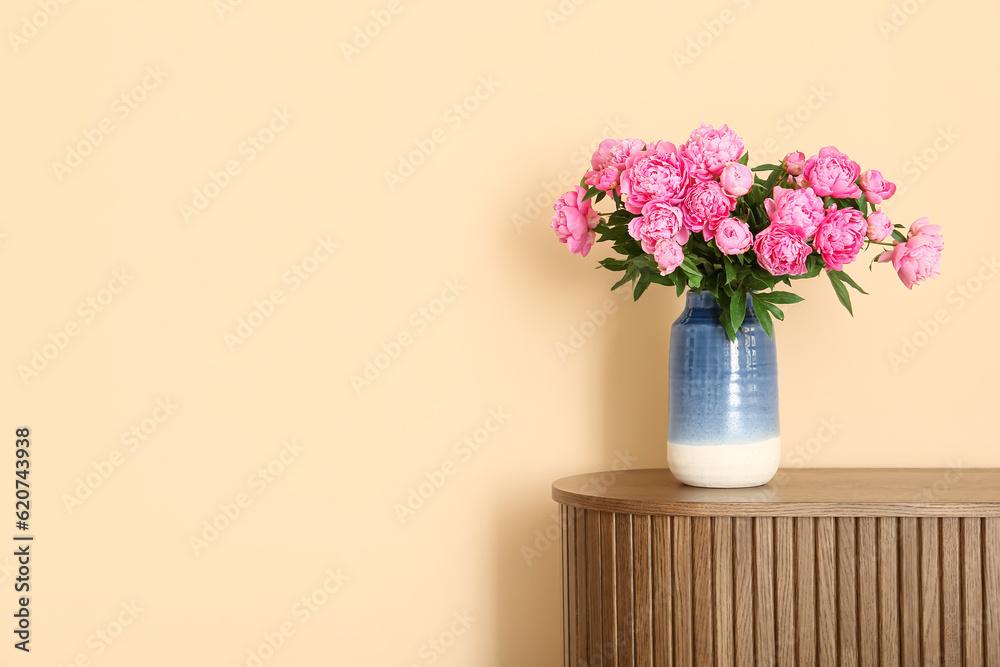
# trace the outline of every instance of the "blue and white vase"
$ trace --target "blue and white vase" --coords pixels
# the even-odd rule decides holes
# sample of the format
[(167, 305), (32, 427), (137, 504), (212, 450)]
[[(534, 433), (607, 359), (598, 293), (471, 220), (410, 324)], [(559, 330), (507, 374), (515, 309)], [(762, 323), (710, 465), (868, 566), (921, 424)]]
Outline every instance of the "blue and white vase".
[(669, 370), (668, 460), (672, 474), (683, 483), (696, 487), (737, 488), (758, 486), (768, 482), (777, 473), (780, 457), (776, 345), (763, 330), (750, 303), (735, 342), (730, 342), (719, 319), (722, 309), (708, 290), (697, 294), (688, 290), (685, 309), (671, 327)]

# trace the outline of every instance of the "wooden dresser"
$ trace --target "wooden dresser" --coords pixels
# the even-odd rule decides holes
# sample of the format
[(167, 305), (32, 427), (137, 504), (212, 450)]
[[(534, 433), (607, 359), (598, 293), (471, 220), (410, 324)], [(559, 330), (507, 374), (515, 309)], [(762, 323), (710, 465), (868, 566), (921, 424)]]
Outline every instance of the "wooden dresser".
[(766, 486), (748, 489), (700, 489), (682, 485), (665, 469), (591, 473), (555, 481), (551, 495), (561, 505), (565, 666), (574, 667), (701, 665), (863, 666), (976, 665), (1000, 667), (1000, 469), (784, 469)]

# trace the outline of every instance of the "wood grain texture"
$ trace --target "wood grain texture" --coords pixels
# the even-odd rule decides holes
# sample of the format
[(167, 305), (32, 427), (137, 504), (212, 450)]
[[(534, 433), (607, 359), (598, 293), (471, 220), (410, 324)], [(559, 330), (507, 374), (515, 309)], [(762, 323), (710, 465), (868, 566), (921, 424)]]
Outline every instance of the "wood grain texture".
[(857, 586), (858, 570), (856, 536), (856, 518), (838, 518), (837, 523), (837, 598), (840, 664), (843, 667), (857, 667), (858, 661)]
[(781, 667), (792, 667), (796, 666), (795, 651), (795, 564), (794, 519), (786, 517), (777, 517), (775, 521), (775, 608), (776, 657), (776, 666)]
[(576, 605), (574, 613), (576, 638), (576, 649), (578, 657), (588, 655), (588, 613), (587, 594), (588, 584), (586, 560), (586, 510), (571, 508), (571, 512), (575, 510), (575, 518), (571, 513), (570, 520), (575, 524), (574, 531), (576, 542), (574, 552), (576, 583), (575, 587)]
[(585, 511), (586, 541), (587, 611), (587, 618), (588, 650), (590, 655), (600, 651), (603, 640), (602, 618), (601, 563), (601, 516), (600, 512)]
[(986, 662), (989, 667), (1000, 667), (1000, 519), (991, 518), (985, 519), (984, 536), (984, 580), (986, 624), (985, 631), (986, 653)]
[(615, 531), (616, 515), (601, 511), (600, 516), (601, 561), (600, 568), (601, 574), (602, 620), (601, 653), (606, 663), (617, 665), (616, 639), (617, 635), (617, 623), (616, 608), (617, 604)]
[(563, 616), (562, 618), (564, 667), (570, 667), (572, 663), (570, 644), (571, 632), (569, 614), (571, 607), (569, 600), (569, 588), (568, 583), (570, 579), (568, 560), (568, 550), (574, 546), (574, 540), (568, 534), (568, 524), (567, 515), (569, 510), (568, 506), (560, 506), (559, 512), (561, 552), (561, 587)]
[(632, 515), (618, 515), (615, 520), (616, 536), (616, 585), (617, 647), (618, 665), (625, 667), (634, 667), (634, 591), (633, 572), (634, 568), (632, 527), (633, 519)]
[(921, 665), (920, 650), (920, 603), (919, 566), (918, 524), (916, 518), (905, 517), (899, 519), (898, 531), (899, 539), (899, 603), (901, 640), (900, 651), (900, 660), (903, 665)]
[(577, 586), (576, 563), (576, 552), (578, 541), (576, 534), (576, 523), (575, 518), (576, 508), (566, 506), (564, 515), (565, 523), (565, 532), (567, 543), (566, 566), (565, 570), (566, 574), (565, 583), (568, 593), (566, 617), (568, 646), (569, 654), (569, 661), (571, 665), (579, 664), (580, 656), (576, 618), (577, 612)]
[(672, 558), (672, 518), (665, 516), (654, 516), (650, 518), (652, 530), (653, 628), (653, 647), (654, 665), (673, 665), (673, 659)]
[(964, 658), (966, 667), (982, 667), (984, 646), (983, 639), (983, 603), (982, 586), (983, 574), (981, 558), (981, 539), (982, 521), (974, 518), (962, 518), (962, 565)]
[(857, 519), (858, 616), (859, 636), (859, 666), (864, 667), (875, 667), (879, 666), (878, 595), (877, 562), (878, 558), (877, 519), (869, 517), (862, 517)]
[(900, 663), (899, 622), (898, 551), (898, 523), (895, 518), (878, 518), (878, 539), (879, 543), (878, 564), (878, 584), (880, 639), (880, 664), (884, 667), (897, 667)]
[(817, 597), (816, 601), (818, 622), (818, 664), (822, 667), (835, 667), (837, 663), (837, 602), (836, 571), (836, 536), (835, 519), (827, 517), (816, 518), (816, 567)]
[(920, 523), (921, 599), (921, 651), (925, 666), (936, 667), (942, 665), (941, 631), (942, 623), (940, 590), (941, 586), (940, 553), (939, 543), (940, 521), (935, 518), (921, 518)]
[(694, 616), (693, 623), (695, 665), (714, 665), (714, 626), (713, 617), (714, 599), (712, 583), (713, 572), (712, 563), (712, 519), (705, 517), (692, 518), (692, 552)]
[[(599, 482), (602, 473), (579, 475), (558, 480), (552, 486), (552, 496), (558, 503), (582, 508), (629, 514), (664, 514), (676, 516), (804, 516), (820, 517), (865, 516), (1000, 517), (1000, 469), (966, 469), (959, 475), (948, 469), (808, 469), (782, 469), (766, 486), (747, 489), (707, 489), (683, 485), (665, 469), (628, 470), (616, 472), (615, 483), (609, 487)], [(934, 494), (919, 491), (933, 488)]]
[(735, 661), (734, 632), (733, 616), (734, 610), (732, 521), (730, 517), (718, 517), (713, 520), (713, 545), (714, 571), (713, 575), (715, 610), (714, 624), (715, 628), (715, 664), (719, 667), (732, 667)]
[(623, 514), (560, 506), (564, 667), (646, 667), (696, 665), (745, 665), (1000, 666), (1000, 517), (826, 516), (775, 517)]
[(673, 517), (673, 551), (674, 555), (673, 588), (674, 639), (675, 661), (676, 665), (694, 665), (693, 624), (694, 620), (692, 562), (693, 555), (691, 533), (691, 517)]
[(797, 586), (796, 604), (797, 612), (797, 647), (798, 665), (805, 667), (814, 667), (818, 654), (816, 628), (815, 529), (813, 518), (796, 518)]
[(943, 518), (941, 522), (940, 551), (942, 610), (943, 620), (942, 627), (943, 665), (961, 665), (962, 657), (961, 639), (962, 635), (962, 623), (960, 573), (960, 565), (961, 549), (959, 520), (954, 518)]
[(651, 526), (650, 516), (638, 515), (633, 517), (634, 593), (635, 619), (634, 650), (636, 667), (653, 667), (653, 616)]
[(773, 520), (769, 517), (759, 517), (754, 519), (754, 559), (755, 601), (754, 611), (756, 636), (755, 638), (757, 665), (773, 665), (775, 661), (774, 598), (773, 537)]
[(739, 667), (752, 667), (755, 663), (755, 654), (754, 650), (755, 638), (753, 617), (754, 611), (753, 586), (753, 538), (752, 519), (745, 517), (736, 517), (733, 522), (734, 562), (734, 609), (733, 613), (735, 624), (734, 633), (736, 652), (735, 664)]

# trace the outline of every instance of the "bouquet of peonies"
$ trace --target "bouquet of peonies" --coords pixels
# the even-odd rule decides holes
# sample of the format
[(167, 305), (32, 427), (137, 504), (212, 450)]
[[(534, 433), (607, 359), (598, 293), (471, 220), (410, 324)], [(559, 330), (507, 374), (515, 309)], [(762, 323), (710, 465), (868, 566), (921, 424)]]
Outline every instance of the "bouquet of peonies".
[[(735, 339), (750, 300), (766, 333), (773, 335), (772, 316), (784, 319), (779, 305), (803, 300), (791, 292), (773, 290), (777, 282), (816, 277), (824, 268), (841, 303), (851, 312), (848, 286), (867, 294), (843, 269), (871, 244), (888, 247), (872, 261), (890, 262), (907, 288), (938, 275), (943, 244), (940, 228), (925, 217), (913, 223), (905, 236), (877, 206), (894, 194), (897, 187), (876, 170), (861, 171), (858, 164), (830, 145), (808, 159), (800, 152), (787, 154), (780, 165), (765, 164), (748, 169), (744, 141), (725, 124), (718, 129), (704, 123), (679, 147), (664, 141), (649, 143), (636, 139), (604, 140), (593, 155), (590, 169), (579, 185), (556, 201), (552, 227), (573, 253), (586, 256), (595, 242), (610, 242), (621, 258), (610, 257), (599, 263), (608, 269), (625, 273), (612, 289), (631, 281), (635, 300), (654, 282), (675, 287), (679, 297), (686, 287), (698, 292), (709, 290), (723, 309), (721, 320), (731, 340)], [(602, 213), (592, 207), (610, 195), (616, 210)]]

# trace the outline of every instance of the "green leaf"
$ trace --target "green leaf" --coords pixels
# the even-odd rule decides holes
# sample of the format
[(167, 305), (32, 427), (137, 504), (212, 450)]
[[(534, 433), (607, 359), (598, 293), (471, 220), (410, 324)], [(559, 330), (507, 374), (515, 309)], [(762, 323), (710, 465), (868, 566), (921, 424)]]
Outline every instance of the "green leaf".
[(658, 270), (648, 272), (648, 276), (651, 282), (668, 286), (674, 286), (673, 276), (676, 274), (661, 275)]
[(897, 241), (902, 243), (906, 242), (906, 238), (903, 234), (898, 231), (894, 230), (892, 233), (892, 238)]
[(755, 312), (759, 312), (762, 308), (779, 320), (784, 320), (784, 313), (778, 306), (759, 299), (754, 299)]
[(634, 288), (633, 297), (636, 302), (639, 298), (649, 286), (651, 283), (647, 275), (642, 275), (637, 282)]
[(729, 307), (730, 319), (733, 326), (734, 330), (738, 330), (743, 322), (745, 316), (746, 308), (747, 292), (741, 289), (737, 291), (735, 295), (731, 298)]
[(623, 205), (621, 197), (617, 190), (612, 190), (611, 193), (614, 200), (618, 209), (621, 209)]
[(757, 317), (761, 325), (768, 337), (772, 339), (774, 338), (773, 323), (767, 309), (756, 310)]
[(622, 271), (626, 270), (629, 264), (628, 260), (624, 260), (610, 257), (599, 261), (600, 266), (613, 271)]
[(731, 314), (731, 298), (722, 291), (716, 297), (719, 304), (722, 309), (719, 318), (720, 322), (723, 326), (730, 341), (735, 341), (737, 328), (733, 326)]
[(765, 171), (771, 171), (781, 169), (780, 165), (767, 164), (763, 164), (755, 167), (751, 169), (752, 172)]
[(684, 258), (682, 265), (680, 267), (686, 276), (691, 287), (698, 289), (701, 287), (703, 275), (689, 255)]
[(588, 189), (582, 201), (586, 201), (596, 196), (600, 191), (596, 186), (592, 186), (588, 188)]
[(745, 166), (748, 164), (749, 154), (748, 152), (745, 152), (741, 158), (739, 160), (739, 164), (741, 164)]
[(639, 275), (638, 269), (630, 262), (628, 262), (628, 267), (623, 277), (612, 287), (612, 291), (633, 280)]
[(686, 287), (686, 275), (682, 272), (675, 271), (669, 275), (674, 276), (675, 285), (676, 289), (676, 294), (679, 298), (683, 293)]
[(602, 239), (619, 240), (629, 240), (633, 237), (630, 236), (626, 225), (613, 225), (607, 227), (603, 234)]
[(867, 199), (863, 195), (856, 200), (856, 207), (863, 215), (867, 217), (868, 213), (868, 208)]
[(828, 272), (828, 276), (840, 301), (852, 316), (853, 318), (853, 311), (848, 290), (842, 280), (832, 272)]
[(631, 278), (627, 274), (612, 286), (611, 291), (613, 291), (617, 289), (626, 283), (630, 281)]
[(863, 294), (868, 295), (868, 293), (855, 282), (849, 275), (842, 271), (830, 271), (833, 273), (844, 282), (848, 284), (856, 290)]
[(756, 294), (754, 298), (767, 302), (777, 304), (788, 304), (797, 303), (803, 301), (803, 298), (791, 292), (779, 291), (774, 291)]
[(658, 266), (652, 256), (648, 254), (643, 254), (643, 255), (629, 259), (637, 269), (658, 269)]
[(682, 263), (681, 268), (687, 273), (692, 273), (700, 275), (701, 273), (697, 266), (692, 259), (690, 255), (686, 255)]
[(728, 256), (723, 255), (723, 264), (725, 272), (725, 281), (727, 285), (735, 281), (736, 275), (736, 270)]
[(610, 225), (615, 226), (621, 225), (624, 226), (634, 218), (639, 216), (626, 210), (622, 209), (621, 210), (617, 210), (610, 215), (608, 221)]
[(806, 279), (818, 276), (824, 265), (822, 260), (817, 254), (813, 254), (807, 257), (807, 274), (801, 274), (793, 278), (797, 279)]
[(639, 243), (629, 237), (629, 238), (617, 240), (614, 244), (613, 249), (617, 252), (630, 258), (638, 257), (645, 254)]

